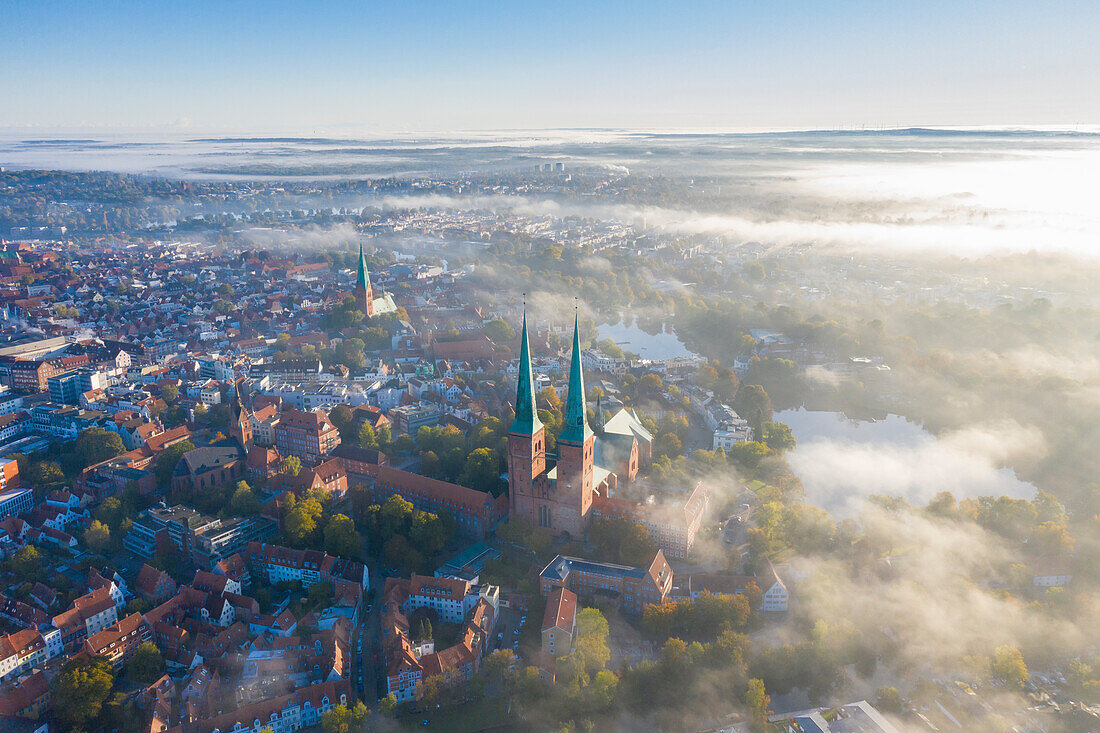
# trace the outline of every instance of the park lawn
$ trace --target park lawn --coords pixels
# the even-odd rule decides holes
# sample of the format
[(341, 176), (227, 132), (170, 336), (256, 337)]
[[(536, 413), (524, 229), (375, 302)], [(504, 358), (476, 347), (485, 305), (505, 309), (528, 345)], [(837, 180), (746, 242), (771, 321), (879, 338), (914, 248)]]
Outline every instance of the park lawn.
[[(470, 733), (508, 726), (511, 718), (508, 714), (506, 701), (500, 698), (491, 700), (482, 699), (459, 706), (436, 711), (411, 714), (401, 720), (402, 729), (410, 731), (424, 731), (440, 733)], [(429, 725), (420, 725), (423, 719), (429, 719)]]

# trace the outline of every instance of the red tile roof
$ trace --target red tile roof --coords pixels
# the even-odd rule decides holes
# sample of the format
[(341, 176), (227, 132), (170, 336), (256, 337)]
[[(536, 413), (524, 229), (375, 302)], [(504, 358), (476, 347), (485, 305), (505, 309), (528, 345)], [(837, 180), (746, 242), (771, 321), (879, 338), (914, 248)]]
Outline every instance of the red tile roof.
[(577, 595), (566, 588), (557, 588), (549, 596), (543, 618), (542, 631), (544, 632), (556, 627), (573, 634), (577, 609)]

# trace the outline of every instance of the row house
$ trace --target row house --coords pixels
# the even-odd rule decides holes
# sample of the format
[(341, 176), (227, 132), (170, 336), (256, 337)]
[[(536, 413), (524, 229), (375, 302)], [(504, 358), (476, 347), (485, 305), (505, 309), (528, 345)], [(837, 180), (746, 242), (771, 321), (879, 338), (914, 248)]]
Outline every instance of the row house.
[(175, 595), (177, 587), (175, 582), (169, 574), (146, 563), (140, 568), (135, 585), (135, 591), (142, 598), (154, 606), (158, 605)]
[[(23, 679), (16, 685), (0, 693), (0, 720), (18, 718), (26, 720), (39, 721), (47, 713), (50, 697), (50, 684), (44, 672), (39, 670)], [(36, 733), (47, 733), (49, 729), (44, 722), (41, 727), (35, 728), (28, 725), (27, 730), (32, 730)]]
[(104, 587), (76, 599), (70, 609), (54, 617), (53, 624), (61, 633), (61, 642), (64, 649), (71, 652), (80, 647), (86, 639), (112, 625), (118, 621), (118, 607), (108, 588)]
[(268, 728), (274, 733), (291, 733), (320, 724), (322, 716), (337, 705), (347, 705), (351, 696), (350, 684), (345, 680), (323, 682), (294, 690), (289, 694), (248, 704), (210, 718), (199, 719), (168, 728), (165, 733), (256, 733)]
[(110, 660), (114, 668), (118, 670), (130, 660), (139, 645), (152, 640), (151, 629), (140, 613), (133, 613), (101, 631), (91, 635), (84, 642), (83, 649), (88, 655), (105, 657)]
[(43, 635), (38, 629), (28, 628), (17, 631), (13, 634), (0, 635), (0, 680), (5, 680), (19, 676), (52, 657), (50, 650)]
[(27, 410), (20, 410), (15, 412), (0, 414), (0, 443), (6, 443), (26, 434), (30, 431), (33, 426), (31, 415)]
[(24, 628), (37, 628), (49, 623), (50, 618), (43, 610), (9, 597), (0, 592), (0, 617), (16, 626)]
[(361, 563), (343, 558), (338, 558), (317, 550), (301, 550), (257, 542), (250, 542), (243, 556), (251, 569), (252, 576), (265, 578), (268, 583), (289, 582), (300, 582), (305, 588), (319, 581), (329, 581), (335, 586), (345, 583), (353, 583), (365, 590), (369, 587), (369, 572), (367, 567)]

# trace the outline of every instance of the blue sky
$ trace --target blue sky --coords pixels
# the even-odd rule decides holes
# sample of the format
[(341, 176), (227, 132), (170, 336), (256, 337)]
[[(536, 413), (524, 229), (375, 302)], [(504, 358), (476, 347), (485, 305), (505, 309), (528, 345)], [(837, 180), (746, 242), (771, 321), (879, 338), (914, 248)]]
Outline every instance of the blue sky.
[(418, 2), (19, 2), (0, 0), (0, 126), (101, 126), (156, 127), (188, 124), (202, 130), (306, 130), (340, 125), (380, 131), (600, 127), (663, 128), (826, 128), (857, 125), (1020, 125), (1100, 123), (1100, 3), (1047, 1), (771, 2)]

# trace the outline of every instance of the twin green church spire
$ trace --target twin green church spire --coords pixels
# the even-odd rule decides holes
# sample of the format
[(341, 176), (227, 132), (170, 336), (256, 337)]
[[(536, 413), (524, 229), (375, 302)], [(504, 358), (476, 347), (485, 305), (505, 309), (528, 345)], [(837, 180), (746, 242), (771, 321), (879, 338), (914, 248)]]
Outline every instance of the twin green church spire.
[[(579, 336), (579, 319), (575, 317), (571, 365), (562, 431), (557, 440), (582, 444), (593, 433), (586, 419), (586, 404)], [(522, 331), (515, 418), (509, 432), (521, 434), (532, 434), (543, 425), (537, 415), (535, 400), (526, 314), (524, 313)]]

